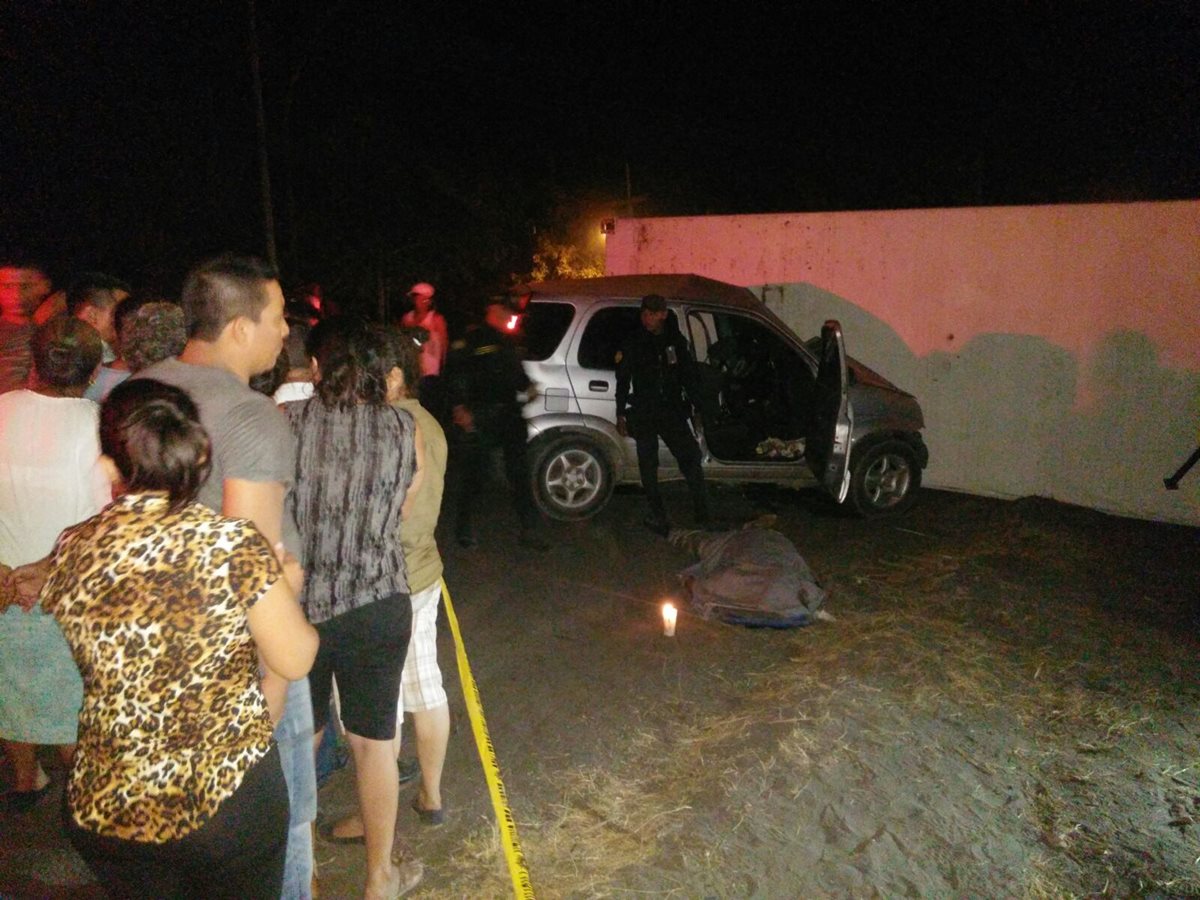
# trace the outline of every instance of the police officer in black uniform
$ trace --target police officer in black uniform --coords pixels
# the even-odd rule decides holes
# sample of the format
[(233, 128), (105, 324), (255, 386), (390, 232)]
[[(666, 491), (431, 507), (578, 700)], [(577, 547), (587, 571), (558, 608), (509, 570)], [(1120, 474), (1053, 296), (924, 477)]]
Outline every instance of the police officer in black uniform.
[(521, 528), (520, 544), (531, 549), (546, 550), (549, 546), (537, 532), (539, 517), (533, 501), (526, 447), (527, 431), (518, 394), (524, 394), (526, 401), (536, 396), (536, 386), (528, 379), (506, 326), (513, 313), (502, 296), (488, 299), (483, 323), (468, 331), (463, 341), (456, 343), (448, 359), (447, 374), (452, 412), (454, 446), (458, 456), (459, 485), (455, 531), (458, 544), (466, 549), (478, 546), (471, 522), (493, 449), (502, 448), (505, 466)]
[(652, 294), (641, 299), (640, 325), (626, 340), (617, 358), (616, 380), (617, 429), (621, 435), (635, 437), (640, 476), (650, 507), (650, 514), (643, 523), (653, 531), (665, 536), (670, 526), (658, 485), (659, 436), (675, 458), (687, 482), (697, 525), (704, 528), (710, 524), (705, 484), (701, 468), (701, 450), (687, 424), (692, 406), (691, 398), (698, 396), (696, 368), (689, 347), (674, 321), (669, 319), (664, 297)]

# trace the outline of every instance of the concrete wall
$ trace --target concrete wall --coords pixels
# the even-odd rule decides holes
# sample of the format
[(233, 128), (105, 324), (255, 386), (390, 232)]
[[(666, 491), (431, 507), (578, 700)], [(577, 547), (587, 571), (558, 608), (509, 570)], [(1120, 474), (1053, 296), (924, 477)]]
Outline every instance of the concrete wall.
[(1161, 483), (1197, 444), (1200, 418), (1200, 201), (618, 220), (607, 244), (607, 273), (695, 273), (751, 287), (803, 337), (815, 334), (826, 317), (842, 320), (848, 351), (919, 397), (925, 410), (931, 459), (926, 484), (1000, 496), (1039, 495), (1138, 517), (1200, 524), (1200, 467), (1172, 494)]

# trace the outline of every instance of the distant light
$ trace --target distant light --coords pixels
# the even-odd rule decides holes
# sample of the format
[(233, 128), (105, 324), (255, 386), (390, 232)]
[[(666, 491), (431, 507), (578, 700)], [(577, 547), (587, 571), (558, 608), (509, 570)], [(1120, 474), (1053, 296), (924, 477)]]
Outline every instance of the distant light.
[(514, 314), (515, 315), (510, 316), (505, 326), (507, 331), (515, 331), (519, 322), (519, 316)]
[(600, 233), (603, 235), (608, 235), (614, 233), (615, 229), (615, 218), (606, 218), (601, 221), (600, 228)]

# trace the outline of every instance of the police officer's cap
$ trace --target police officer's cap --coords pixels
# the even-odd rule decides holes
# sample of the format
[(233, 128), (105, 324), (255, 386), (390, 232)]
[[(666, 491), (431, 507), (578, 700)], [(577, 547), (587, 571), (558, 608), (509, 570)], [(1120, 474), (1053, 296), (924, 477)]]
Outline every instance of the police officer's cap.
[(512, 310), (512, 302), (510, 297), (506, 294), (495, 294), (487, 297), (482, 304), (482, 311), (486, 314), (489, 307), (496, 306), (500, 306), (508, 310)]

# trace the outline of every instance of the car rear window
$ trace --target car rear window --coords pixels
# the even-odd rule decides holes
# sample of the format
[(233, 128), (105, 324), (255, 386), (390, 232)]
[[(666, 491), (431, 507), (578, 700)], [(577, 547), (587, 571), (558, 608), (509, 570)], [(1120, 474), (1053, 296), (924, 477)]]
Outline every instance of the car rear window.
[(575, 315), (575, 307), (569, 303), (549, 302), (531, 303), (524, 314), (523, 329), (525, 348), (525, 358), (531, 361), (543, 361), (551, 356), (558, 347)]

